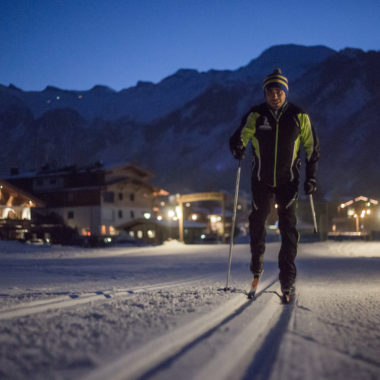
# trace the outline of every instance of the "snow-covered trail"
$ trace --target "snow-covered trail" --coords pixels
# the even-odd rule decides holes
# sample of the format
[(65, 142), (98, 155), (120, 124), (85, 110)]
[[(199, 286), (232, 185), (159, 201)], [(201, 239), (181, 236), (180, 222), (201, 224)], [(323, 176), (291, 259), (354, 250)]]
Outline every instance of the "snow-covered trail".
[[(327, 255), (316, 247), (313, 255), (313, 245), (304, 246), (298, 264), (300, 274), (298, 282), (298, 298), (293, 312), (286, 317), (286, 327), (280, 328), (276, 337), (278, 341), (274, 363), (269, 364), (270, 376), (265, 375), (261, 378), (278, 379), (281, 375), (285, 378), (348, 379), (380, 379), (380, 243), (361, 243), (353, 243), (329, 244)], [(257, 372), (254, 367), (251, 373)], [(266, 348), (262, 347), (264, 353)]]
[(281, 305), (277, 277), (277, 243), (268, 244), (265, 263), (265, 271), (260, 287), (260, 293), (255, 301), (247, 300), (245, 292), (249, 287), (249, 249), (247, 245), (234, 246), (232, 273), (233, 292), (222, 291), (226, 278), (228, 247), (224, 245), (202, 246), (186, 246), (173, 242), (162, 247), (97, 250), (74, 250), (55, 247), (50, 250), (32, 247), (24, 251), (14, 246), (6, 247), (0, 257), (0, 378), (9, 379), (134, 379), (252, 379), (305, 379), (380, 379), (380, 276), (380, 243), (320, 243), (301, 245), (298, 260), (297, 300), (291, 305)]

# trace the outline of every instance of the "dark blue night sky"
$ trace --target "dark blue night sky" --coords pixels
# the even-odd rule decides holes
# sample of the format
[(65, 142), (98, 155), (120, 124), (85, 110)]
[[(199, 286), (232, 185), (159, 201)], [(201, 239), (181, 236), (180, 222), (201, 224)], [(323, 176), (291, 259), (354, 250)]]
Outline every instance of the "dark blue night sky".
[(306, 45), (325, 45), (337, 50), (352, 46), (366, 50), (378, 50), (380, 46), (380, 0), (315, 1), (251, 0), (31, 0), (0, 0), (0, 84), (7, 85), (11, 83), (25, 90), (41, 90), (48, 85), (69, 89), (87, 90), (97, 84), (103, 84), (117, 90), (135, 85), (138, 80), (157, 82), (181, 68), (192, 68), (204, 71), (211, 69), (235, 69), (246, 64), (272, 45), (291, 43)]

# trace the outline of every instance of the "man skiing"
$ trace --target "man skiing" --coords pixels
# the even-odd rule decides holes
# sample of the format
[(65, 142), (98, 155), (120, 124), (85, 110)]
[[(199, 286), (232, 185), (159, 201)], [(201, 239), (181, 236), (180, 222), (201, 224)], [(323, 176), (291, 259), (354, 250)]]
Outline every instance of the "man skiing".
[(253, 298), (262, 272), (266, 238), (265, 222), (270, 210), (273, 197), (278, 207), (279, 226), (282, 242), (278, 257), (279, 277), (284, 302), (288, 304), (295, 289), (296, 270), (295, 261), (299, 236), (296, 226), (296, 211), (301, 160), (300, 155), (300, 143), (302, 143), (306, 153), (306, 176), (304, 188), (306, 194), (311, 194), (316, 191), (316, 173), (319, 156), (319, 148), (318, 139), (309, 117), (302, 109), (287, 101), (289, 88), (287, 78), (282, 74), (281, 69), (276, 69), (265, 78), (263, 85), (265, 102), (251, 108), (249, 112), (243, 118), (240, 126), (230, 138), (230, 148), (234, 157), (240, 161), (244, 158), (247, 145), (250, 139), (253, 150), (253, 159), (251, 185), (252, 189), (252, 211), (249, 217), (249, 222), (251, 257), (250, 269), (254, 276), (249, 297)]

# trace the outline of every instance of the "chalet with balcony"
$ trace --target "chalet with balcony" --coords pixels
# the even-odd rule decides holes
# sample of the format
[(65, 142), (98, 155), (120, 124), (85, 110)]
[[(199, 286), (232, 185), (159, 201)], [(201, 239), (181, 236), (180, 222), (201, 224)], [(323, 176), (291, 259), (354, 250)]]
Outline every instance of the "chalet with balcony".
[(377, 234), (380, 229), (379, 201), (365, 196), (359, 196), (340, 204), (337, 209), (337, 216), (332, 219), (332, 231), (329, 232), (329, 237), (339, 237), (344, 236), (353, 237), (368, 236)]
[(156, 204), (159, 196), (169, 194), (149, 183), (152, 173), (142, 168), (132, 164), (106, 165), (97, 163), (93, 165), (84, 167), (70, 166), (57, 169), (52, 169), (45, 165), (40, 171), (29, 173), (19, 173), (13, 169), (12, 175), (6, 180), (12, 184), (33, 194), (44, 202), (46, 206), (46, 212), (58, 214), (68, 226), (77, 229), (79, 235), (85, 236), (118, 235), (118, 227), (136, 219), (153, 217)]
[(11, 239), (23, 239), (26, 233), (30, 232), (31, 224), (31, 209), (34, 207), (43, 207), (44, 203), (39, 199), (33, 195), (19, 188), (4, 180), (0, 180), (0, 238), (8, 240)]

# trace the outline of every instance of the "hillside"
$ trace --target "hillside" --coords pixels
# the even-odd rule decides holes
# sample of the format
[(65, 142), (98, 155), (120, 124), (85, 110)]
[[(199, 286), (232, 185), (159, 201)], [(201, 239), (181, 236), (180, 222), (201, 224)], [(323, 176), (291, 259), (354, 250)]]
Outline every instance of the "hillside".
[[(379, 137), (380, 75), (377, 69), (380, 63), (380, 52), (347, 49), (337, 52), (325, 47), (308, 47), (293, 45), (282, 45), (270, 48), (257, 58), (235, 71), (211, 71), (200, 73), (195, 70), (183, 69), (156, 84), (139, 82), (137, 86), (117, 92), (104, 86), (96, 86), (87, 92), (70, 91), (49, 87), (40, 92), (25, 92), (12, 86), (0, 86), (0, 128), (4, 143), (1, 153), (0, 171), (6, 176), (13, 165), (24, 169), (37, 168), (48, 162), (58, 165), (84, 164), (100, 160), (105, 162), (130, 161), (150, 169), (156, 174), (156, 183), (172, 192), (223, 190), (233, 190), (236, 164), (229, 154), (227, 140), (250, 105), (263, 101), (261, 84), (264, 77), (275, 67), (281, 67), (290, 80), (290, 100), (302, 106), (309, 112), (320, 137), (322, 155), (319, 174), (320, 196), (331, 197), (356, 195), (360, 193), (375, 197), (380, 197), (380, 179), (378, 175), (380, 159), (377, 153)], [(249, 190), (249, 160), (245, 159), (242, 183), (243, 190)]]

